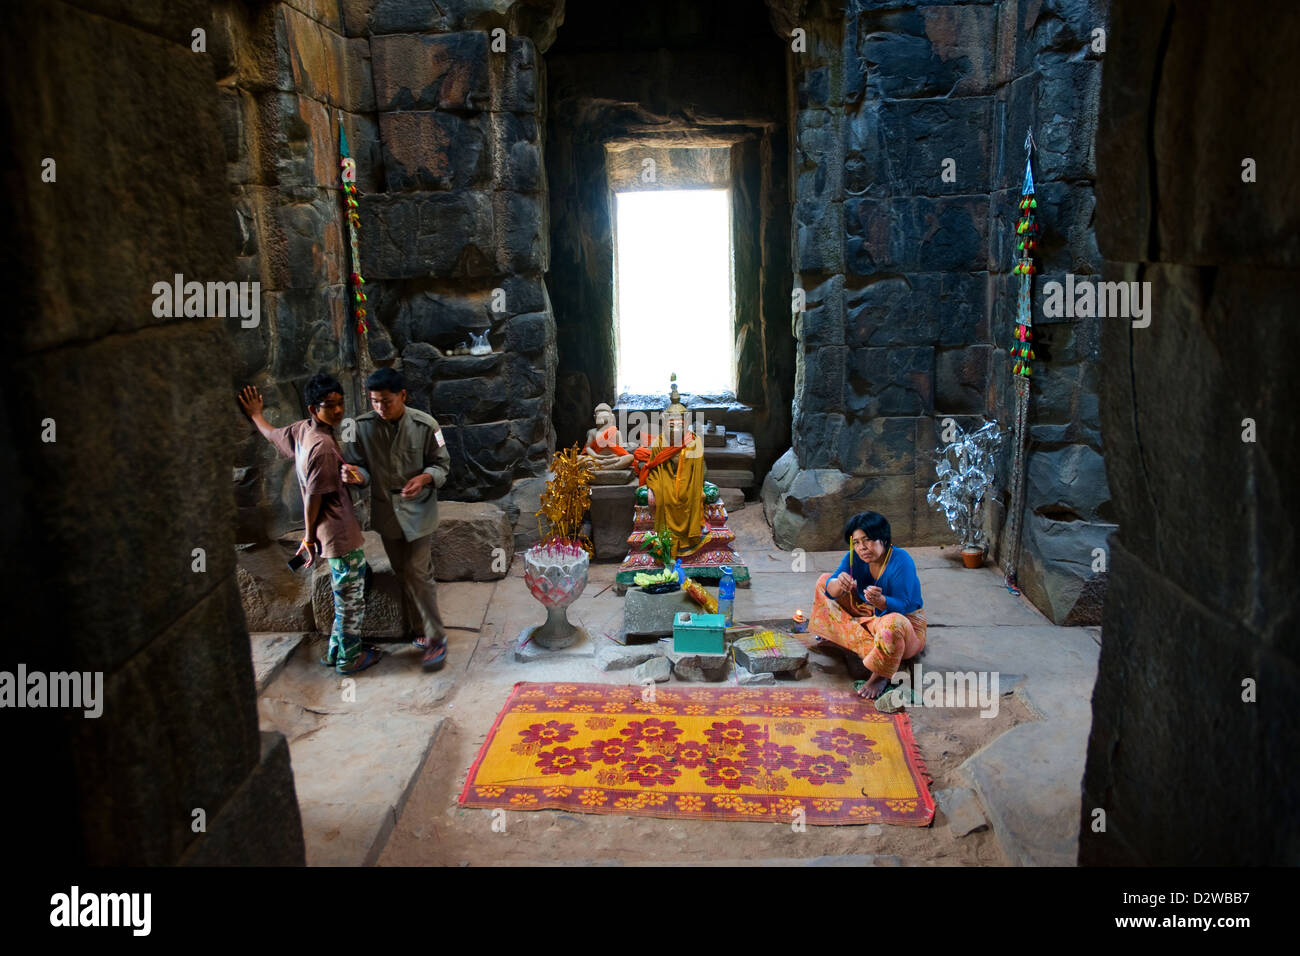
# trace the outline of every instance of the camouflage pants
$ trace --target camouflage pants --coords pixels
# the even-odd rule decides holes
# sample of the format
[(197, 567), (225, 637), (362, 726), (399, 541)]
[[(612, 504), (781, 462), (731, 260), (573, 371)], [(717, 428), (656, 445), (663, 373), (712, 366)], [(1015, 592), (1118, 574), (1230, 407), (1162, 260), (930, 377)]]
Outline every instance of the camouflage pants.
[(328, 655), (339, 667), (347, 666), (357, 657), (361, 648), (361, 633), (365, 609), (365, 574), (367, 567), (363, 549), (358, 548), (338, 558), (328, 558), (335, 609), (335, 617), (329, 645)]

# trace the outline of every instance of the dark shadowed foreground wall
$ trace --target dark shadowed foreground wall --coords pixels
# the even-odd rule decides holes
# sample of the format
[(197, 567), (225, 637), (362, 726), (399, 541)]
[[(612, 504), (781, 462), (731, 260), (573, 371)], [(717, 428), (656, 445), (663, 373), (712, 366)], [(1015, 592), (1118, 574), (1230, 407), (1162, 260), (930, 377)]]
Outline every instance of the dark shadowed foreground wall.
[[(234, 512), (229, 451), (238, 417), (231, 392), (231, 342), (223, 319), (154, 317), (152, 285), (178, 274), (200, 282), (234, 280), (234, 219), (217, 119), (217, 92), (211, 57), (191, 50), (192, 30), (209, 27), (205, 2), (46, 1), (10, 4), (0, 48), (0, 167), (4, 174), (7, 314), (0, 441), (5, 463), (0, 527), (6, 611), (1, 670), (101, 672), (103, 715), (89, 720), (78, 710), (0, 710), (5, 756), (6, 859), (50, 864), (299, 863), (305, 856), (286, 743), (279, 734), (259, 734), (249, 643), (234, 577)], [(42, 182), (42, 160), (55, 160), (55, 182)], [(54, 442), (41, 441), (46, 420), (53, 420)], [(203, 811), (206, 833), (195, 832), (196, 809)]]
[[(1101, 408), (1107, 471), (1121, 528), (1110, 541), (1111, 569), (1081, 813), (1080, 862), (1087, 864), (1295, 864), (1300, 862), (1300, 783), (1297, 779), (1300, 684), (1300, 588), (1296, 587), (1297, 527), (1294, 499), (1300, 440), (1292, 396), (1300, 280), (1300, 132), (1290, 67), (1300, 43), (1300, 16), (1289, 0), (1249, 5), (1249, 16), (1232, 4), (1115, 0), (1105, 64), (1097, 145), (1097, 234), (1110, 279), (1150, 281), (1154, 304), (1149, 328), (1107, 319), (1102, 338)], [(1244, 418), (1255, 421), (1255, 442), (1243, 441)], [(1256, 182), (1243, 182), (1243, 162), (1254, 160)], [(1254, 682), (1255, 702), (1243, 700), (1246, 681)], [(1105, 832), (1093, 829), (1104, 810)]]

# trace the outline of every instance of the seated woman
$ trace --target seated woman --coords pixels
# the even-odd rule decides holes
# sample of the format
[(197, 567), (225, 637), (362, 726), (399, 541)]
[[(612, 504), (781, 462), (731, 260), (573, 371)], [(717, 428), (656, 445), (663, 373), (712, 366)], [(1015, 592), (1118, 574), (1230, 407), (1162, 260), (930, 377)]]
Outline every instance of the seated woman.
[(859, 695), (869, 700), (882, 694), (903, 661), (919, 654), (926, 644), (926, 624), (919, 581), (914, 562), (907, 552), (891, 544), (890, 523), (880, 514), (868, 511), (855, 515), (847, 521), (843, 533), (849, 549), (836, 571), (819, 577), (808, 630), (860, 656), (873, 676), (858, 688)]

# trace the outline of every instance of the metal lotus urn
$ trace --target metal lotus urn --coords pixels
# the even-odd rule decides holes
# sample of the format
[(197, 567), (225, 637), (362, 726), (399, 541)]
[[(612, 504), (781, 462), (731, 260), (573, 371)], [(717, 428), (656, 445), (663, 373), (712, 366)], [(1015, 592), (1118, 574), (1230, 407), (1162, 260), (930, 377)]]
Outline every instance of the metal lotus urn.
[(589, 561), (588, 553), (579, 545), (564, 543), (547, 543), (535, 545), (524, 553), (524, 580), (532, 595), (548, 609), (546, 622), (525, 631), (524, 639), (546, 649), (563, 649), (578, 642), (586, 636), (583, 629), (572, 624), (567, 617), (567, 607), (580, 596), (587, 582)]

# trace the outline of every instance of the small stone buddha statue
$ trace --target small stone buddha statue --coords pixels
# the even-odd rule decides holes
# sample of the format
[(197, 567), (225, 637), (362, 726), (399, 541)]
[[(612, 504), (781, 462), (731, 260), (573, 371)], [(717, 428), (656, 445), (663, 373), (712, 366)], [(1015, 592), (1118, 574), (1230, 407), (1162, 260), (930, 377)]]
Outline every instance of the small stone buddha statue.
[(600, 403), (594, 408), (595, 427), (587, 431), (586, 442), (581, 452), (582, 456), (590, 461), (595, 471), (630, 471), (633, 466), (634, 456), (623, 447), (623, 438), (618, 431), (612, 410), (608, 404)]

